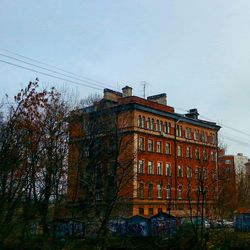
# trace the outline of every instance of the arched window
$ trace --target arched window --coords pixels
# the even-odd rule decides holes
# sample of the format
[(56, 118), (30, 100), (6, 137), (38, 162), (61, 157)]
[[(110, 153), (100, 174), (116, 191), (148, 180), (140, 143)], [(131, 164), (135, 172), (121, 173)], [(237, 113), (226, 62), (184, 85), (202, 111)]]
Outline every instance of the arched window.
[(168, 184), (166, 188), (166, 193), (167, 197), (165, 198), (170, 199), (171, 197), (171, 186)]
[(151, 122), (152, 124), (151, 128), (153, 129), (151, 130), (155, 130), (155, 128), (154, 119), (152, 118)]
[(203, 150), (203, 159), (206, 161), (208, 158), (207, 154), (207, 150)]
[(156, 131), (159, 131), (160, 124), (158, 119), (156, 122)]
[(166, 176), (171, 176), (171, 167), (170, 163), (166, 163)]
[(178, 187), (178, 191), (177, 189), (178, 193), (178, 199), (182, 199), (182, 187), (180, 184)]
[(192, 176), (192, 171), (191, 167), (187, 167), (186, 171), (187, 173), (187, 178), (191, 178)]
[(162, 162), (157, 162), (157, 174), (159, 175), (163, 175), (163, 173)]
[(154, 170), (153, 161), (148, 161), (148, 174), (154, 174)]
[(147, 129), (151, 129), (151, 119), (149, 117), (147, 120)]
[(171, 152), (170, 143), (166, 143), (166, 154), (171, 154)]
[(138, 197), (141, 198), (145, 197), (144, 196), (144, 185), (141, 181), (141, 183), (139, 183), (138, 193)]
[(157, 186), (157, 198), (162, 198), (162, 186), (163, 185), (159, 184)]
[(144, 173), (144, 160), (139, 160), (138, 165), (138, 173)]
[(140, 114), (138, 117), (138, 127), (142, 127), (142, 118)]
[(169, 122), (165, 122), (165, 133), (170, 134), (171, 130), (170, 132), (171, 127), (171, 123)]
[(148, 150), (149, 152), (153, 152), (154, 150), (154, 144), (152, 139), (148, 139)]
[(195, 151), (195, 157), (196, 159), (200, 159), (200, 154), (199, 149), (196, 148)]
[(179, 177), (183, 177), (183, 171), (182, 166), (179, 165), (178, 168), (177, 176)]
[(154, 184), (150, 183), (148, 185), (148, 198), (153, 198), (153, 185)]
[(163, 122), (161, 121), (160, 120), (159, 131), (163, 131)]
[(186, 149), (186, 156), (187, 158), (191, 158), (191, 148), (188, 146)]
[(143, 115), (142, 120), (142, 122), (141, 127), (144, 128), (145, 128), (145, 117)]
[(177, 148), (177, 156), (180, 157), (182, 156), (182, 149), (180, 145), (178, 145)]

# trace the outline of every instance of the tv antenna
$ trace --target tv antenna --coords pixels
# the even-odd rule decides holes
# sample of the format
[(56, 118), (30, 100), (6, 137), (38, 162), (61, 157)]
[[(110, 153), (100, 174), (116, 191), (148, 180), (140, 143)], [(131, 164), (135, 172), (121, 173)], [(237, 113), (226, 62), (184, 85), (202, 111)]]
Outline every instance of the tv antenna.
[(146, 89), (147, 85), (148, 85), (150, 84), (145, 81), (141, 81), (141, 84), (143, 88), (143, 97), (145, 100), (146, 96)]

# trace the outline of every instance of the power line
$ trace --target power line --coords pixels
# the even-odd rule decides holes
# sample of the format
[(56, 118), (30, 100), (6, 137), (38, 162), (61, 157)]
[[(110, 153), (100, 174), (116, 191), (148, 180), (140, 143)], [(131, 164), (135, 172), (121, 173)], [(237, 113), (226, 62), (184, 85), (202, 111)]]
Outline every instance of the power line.
[[(226, 128), (242, 134), (250, 137), (250, 134), (240, 130), (227, 125), (221, 122), (222, 123), (218, 123), (223, 127), (221, 128)], [(209, 118), (202, 115), (199, 116), (202, 117), (202, 118), (212, 122), (216, 123), (214, 120)], [(175, 107), (175, 109), (181, 110), (187, 112), (188, 112), (188, 110), (181, 108)]]
[(77, 85), (86, 87), (98, 90), (103, 90), (100, 88), (94, 87), (87, 84), (85, 84), (78, 82), (70, 80), (60, 77), (56, 76), (43, 72), (36, 70), (26, 67), (19, 65), (3, 60), (0, 59), (0, 63), (1, 62), (14, 66), (30, 71), (34, 71), (33, 72), (41, 74), (47, 76), (61, 80), (68, 82), (70, 82)]
[(221, 134), (222, 137), (230, 141), (240, 144), (242, 146), (250, 147), (250, 142), (248, 143), (249, 142), (244, 142), (240, 140), (227, 136), (223, 134)]
[(98, 87), (103, 87), (101, 88), (105, 87), (99, 84), (94, 83), (88, 80), (85, 80), (81, 79), (71, 76), (61, 73), (57, 71), (53, 70), (43, 67), (36, 65), (32, 63), (27, 62), (23, 60), (21, 60), (17, 58), (10, 56), (0, 53), (1, 56), (6, 57), (10, 59), (15, 60), (19, 62), (25, 63), (25, 64), (33, 66), (50, 72), (60, 75), (73, 79), (80, 81), (82, 81), (88, 83), (89, 83)]
[(31, 58), (20, 54), (9, 50), (8, 49), (0, 48), (0, 50), (4, 51), (17, 56), (24, 58), (37, 63), (51, 67), (66, 73), (76, 76), (80, 77), (87, 80), (88, 81), (89, 81), (105, 85), (106, 86), (108, 86), (112, 88), (114, 87), (103, 82), (92, 79), (78, 74), (76, 74), (61, 68), (47, 63), (42, 62), (42, 61)]

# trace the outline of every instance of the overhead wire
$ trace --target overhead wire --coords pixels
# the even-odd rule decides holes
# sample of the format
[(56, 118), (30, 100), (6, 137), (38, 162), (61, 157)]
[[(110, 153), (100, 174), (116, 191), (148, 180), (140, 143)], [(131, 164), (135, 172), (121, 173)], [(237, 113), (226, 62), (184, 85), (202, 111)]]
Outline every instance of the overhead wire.
[(7, 64), (24, 69), (30, 71), (47, 76), (57, 79), (62, 80), (68, 82), (70, 82), (77, 85), (86, 87), (98, 90), (102, 90), (102, 88), (95, 87), (87, 84), (84, 84), (80, 82), (73, 81), (68, 79), (53, 75), (43, 72), (30, 68), (13, 63), (8, 61), (2, 60), (0, 58), (0, 62), (4, 62), (3, 63)]
[(12, 51), (7, 49), (1, 48), (0, 49), (1, 50), (7, 52), (10, 54), (15, 55), (19, 57), (24, 58), (29, 60), (46, 66), (51, 67), (66, 73), (76, 76), (80, 77), (88, 81), (89, 81), (104, 85), (104, 86), (108, 86), (112, 88), (114, 88), (114, 87), (106, 83), (89, 78), (90, 77), (83, 76), (79, 74), (74, 73), (57, 66), (40, 61), (41, 60), (34, 59)]
[[(237, 137), (237, 139), (230, 136), (226, 135), (222, 132), (221, 134), (220, 132), (220, 136), (225, 139), (236, 143), (242, 146), (249, 147), (250, 147), (250, 141), (246, 140), (248, 141), (239, 140)], [(220, 126), (222, 126), (222, 128), (226, 128), (233, 131), (241, 134), (246, 136), (250, 136), (250, 134), (247, 133), (238, 129), (232, 127), (224, 124), (225, 123), (219, 123)], [(202, 118), (212, 122), (216, 122), (214, 120), (204, 116), (200, 115)], [(183, 111), (188, 112), (188, 110), (182, 108), (176, 107), (174, 108)]]
[(33, 66), (50, 72), (53, 73), (64, 76), (68, 78), (74, 79), (79, 81), (83, 81), (84, 82), (89, 83), (98, 87), (103, 87), (101, 88), (105, 87), (99, 84), (97, 84), (87, 80), (83, 80), (79, 78), (74, 77), (61, 73), (57, 71), (53, 70), (43, 67), (42, 67), (38, 65), (36, 65), (32, 63), (27, 62), (11, 56), (5, 55), (1, 53), (0, 52), (0, 56), (3, 56), (16, 61), (21, 62), (25, 64)]

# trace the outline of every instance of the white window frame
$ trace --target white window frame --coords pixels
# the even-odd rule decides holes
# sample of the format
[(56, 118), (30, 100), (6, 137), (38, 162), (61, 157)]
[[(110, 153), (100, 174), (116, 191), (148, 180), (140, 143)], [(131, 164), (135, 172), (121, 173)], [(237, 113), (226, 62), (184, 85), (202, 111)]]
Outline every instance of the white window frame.
[(171, 168), (171, 164), (170, 163), (166, 163), (166, 176), (171, 176), (172, 174)]
[(152, 161), (148, 161), (148, 174), (154, 174), (154, 162)]
[(157, 175), (163, 175), (163, 166), (162, 162), (157, 162)]
[(138, 163), (138, 173), (145, 173), (145, 161), (143, 160), (139, 160)]

